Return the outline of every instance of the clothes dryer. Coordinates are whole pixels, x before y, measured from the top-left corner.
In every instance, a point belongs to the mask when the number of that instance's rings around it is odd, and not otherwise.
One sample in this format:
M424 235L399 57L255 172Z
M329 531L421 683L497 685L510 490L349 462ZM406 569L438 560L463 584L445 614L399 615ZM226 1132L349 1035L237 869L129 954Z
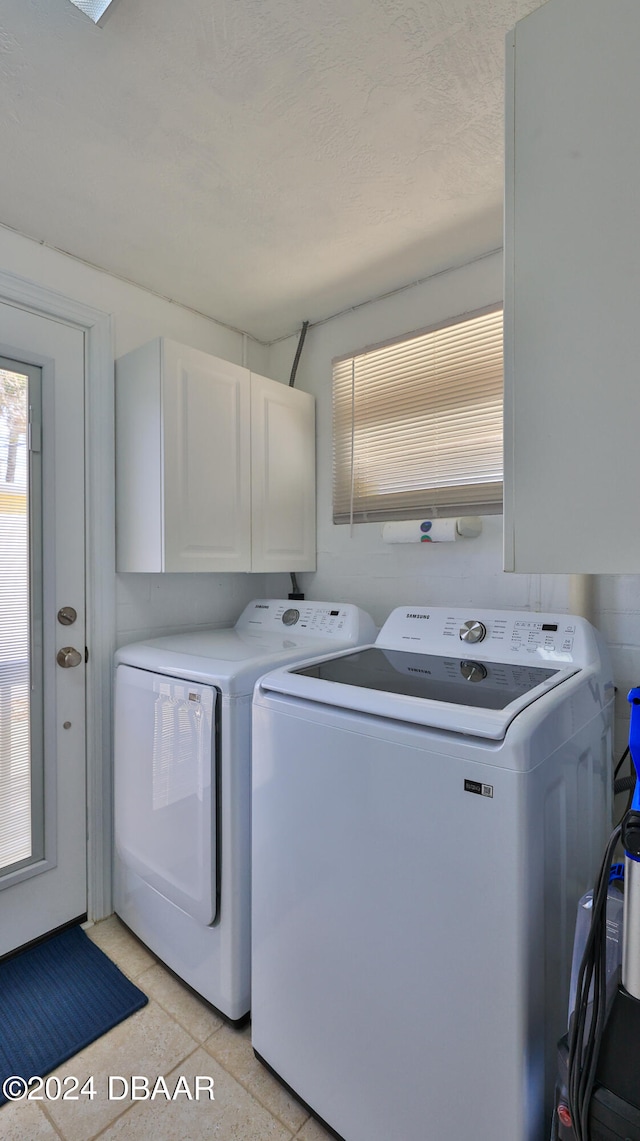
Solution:
M254 694L253 827L253 976L252 1041L257 1055L344 1141L441 1141L544 1141L549 1135L557 1041L564 1031L577 900L593 882L610 826L612 679L606 650L598 633L581 618L503 611L469 612L418 606L394 610L373 645L266 674Z
M371 618L352 604L259 599L249 603L233 628L206 630L153 639L122 647L115 656L115 912L160 959L231 1021L243 1019L250 1007L250 812L251 694L258 676L274 665L307 658L323 650L343 648L372 640L376 629Z

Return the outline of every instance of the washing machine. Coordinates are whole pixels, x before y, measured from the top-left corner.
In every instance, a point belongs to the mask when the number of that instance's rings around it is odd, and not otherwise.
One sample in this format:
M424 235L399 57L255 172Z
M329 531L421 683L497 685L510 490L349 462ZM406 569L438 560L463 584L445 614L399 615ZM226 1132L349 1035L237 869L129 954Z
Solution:
M394 610L373 645L267 673L255 687L253 719L253 967L252 1040L255 1054L338 1136L348 1141L547 1141L552 1110L556 1042L564 1030L577 900L593 881L610 828L613 685L605 646L596 630L577 616L415 606Z
M207 630L157 638L122 647L115 656L115 814L114 901L116 913L165 964L231 1021L242 1021L250 1007L250 807L251 695L255 681L268 667L372 640L377 630L371 618L352 604L259 599L249 603L233 628Z

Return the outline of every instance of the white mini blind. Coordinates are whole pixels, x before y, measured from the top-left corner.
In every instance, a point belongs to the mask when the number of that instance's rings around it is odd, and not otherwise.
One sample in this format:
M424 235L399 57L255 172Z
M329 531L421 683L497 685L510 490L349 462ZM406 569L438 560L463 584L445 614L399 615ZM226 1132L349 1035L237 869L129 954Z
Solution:
M29 643L30 639L29 558L29 481L26 439L29 407L28 376L0 367L0 871L28 859L32 853L31 812L31 752Z
M333 498L335 523L414 518L418 515L441 515L494 513L502 510L503 308L495 306L443 326L333 361Z

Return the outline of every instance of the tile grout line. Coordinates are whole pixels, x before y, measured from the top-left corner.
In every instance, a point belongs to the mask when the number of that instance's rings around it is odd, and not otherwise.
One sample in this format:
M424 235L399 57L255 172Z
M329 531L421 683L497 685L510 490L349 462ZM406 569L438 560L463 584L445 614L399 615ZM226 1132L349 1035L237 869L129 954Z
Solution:
M193 1038L194 1034L193 1030L182 1023L179 1018L162 1003L161 999L154 996L147 995L148 1001L154 1001L176 1024ZM201 1003L206 1011L213 1014L219 1018L215 1011L211 1010L207 1004L185 987L186 992L197 1001ZM225 1023L222 1019L220 1025L210 1032L204 1040L200 1043L204 1048L204 1042L209 1040L223 1028ZM167 972L170 978L181 986L183 985L160 960L157 965ZM147 971L143 971L138 978L141 983L142 977ZM145 994L144 988L140 984L139 989L142 989ZM152 971L154 966L147 969Z
M235 1029L224 1021L209 1034L204 1041L199 1042L194 1038L192 1030L182 1024L177 1016L163 1005L162 1001L155 996L147 995L149 1002L154 1002L173 1023L191 1037L196 1043L194 1049L181 1061L175 1064L180 1065L194 1054L198 1048L203 1049L247 1094L253 1100L282 1128L287 1132L292 1139L298 1136L300 1131L306 1124L311 1117L308 1113L296 1132L294 1132L289 1124L284 1121L262 1100L258 1094L235 1073L219 1058L207 1048L207 1043L217 1036L224 1027L234 1031ZM145 994L144 987L140 985L140 981L145 973L159 966L164 970L168 970L164 964L154 956L154 963L145 966L136 976L128 976ZM100 949L125 973L122 967L113 956L115 951L109 952L103 948ZM106 1125L100 1132L92 1136L91 1141L96 1141L110 1126ZM135 1106L131 1104L124 1109L122 1113L114 1121L123 1117ZM137 945L139 941L124 924L124 929L134 940ZM153 954L140 942L141 947L150 954ZM182 986L180 979L175 979L178 985ZM195 995L196 1001L202 1001ZM175 978L169 970L170 977ZM189 994L192 992L186 988Z
M129 1111L135 1107L136 1102L130 1102L128 1105L124 1106L121 1112L117 1113L115 1117L111 1118L106 1124L95 1133L91 1133L88 1137L83 1139L83 1141L94 1141L105 1133L109 1128L126 1115ZM68 1141L66 1133L56 1123L47 1111L45 1101L40 1107L51 1126L63 1141ZM201 1046L196 1041L194 1048L186 1055L177 1061L171 1070L183 1065ZM73 1057L67 1061L71 1062ZM107 1037L105 1035L100 1037Z
M42 1112L45 1118L45 1119L57 1135L62 1141L66 1141L65 1136L56 1124L48 1112L46 1106L46 1102L43 1101L38 1107Z
M250 1097L265 1110L274 1121L286 1131L292 1141L299 1135L299 1130L294 1134L288 1125L283 1122L247 1087L213 1055L209 1054L210 1058L217 1063L237 1084L241 1086ZM108 1123L98 1132L93 1135L85 1141L98 1141L101 1136L105 1135L116 1122L122 1119L136 1107L136 1103L130 1103L118 1116ZM172 1067L173 1070L183 1066L199 1049L207 1052L203 1043L196 1043L194 1049ZM184 1029L173 1016L169 1015L175 1023ZM59 1134L63 1141L67 1141L63 1134ZM218 1031L214 1031L209 1037L213 1037ZM307 1118L300 1128L306 1124Z
M293 1137L298 1135L293 1133L289 1124L280 1118L241 1077L232 1070L219 1058L208 1049L207 1044L210 1040L218 1035L223 1028L237 1032L235 1028L222 1019L221 1024L217 1027L199 1044L220 1066L235 1081ZM192 1037L194 1032L187 1026L155 996L147 996L150 1001L154 1001L167 1015L172 1021ZM141 971L134 981L144 990L142 979L144 974L158 966L165 970L178 985L182 984L159 959L155 963ZM308 1113L300 1127L301 1129L309 1119ZM197 995L192 995L197 1001L201 1001ZM193 993L189 989L185 988L189 994ZM207 1005L203 1004L205 1009L210 1010Z
M123 1118L141 1103L131 1102L123 1109L123 1112L109 1122L96 1133L86 1140L88 1141L96 1141L108 1131L115 1123ZM174 1070L186 1063L198 1049L200 1045L196 1044L195 1048L187 1055L176 1063L171 1069Z
M226 1066L222 1060L208 1050L206 1043L203 1043L203 1047L223 1070L231 1077L264 1109L284 1128L295 1138L298 1134L299 1130L293 1133L289 1124L282 1120L275 1111L268 1106L260 1097L245 1081ZM303 1128L311 1115L307 1114L299 1129ZM207 1042L217 1034L222 1027L220 1027L208 1037ZM264 1073L269 1073L266 1069ZM293 1099L299 1104L296 1099Z

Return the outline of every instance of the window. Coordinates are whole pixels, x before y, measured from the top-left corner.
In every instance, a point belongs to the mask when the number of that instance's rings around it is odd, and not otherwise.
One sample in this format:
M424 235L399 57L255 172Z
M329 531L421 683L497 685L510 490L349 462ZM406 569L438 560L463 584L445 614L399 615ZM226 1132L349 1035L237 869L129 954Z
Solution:
M341 523L413 518L419 516L494 513L502 511L502 416L503 392L502 307L495 306L430 330L333 361L333 427L334 449L333 480L334 523Z

